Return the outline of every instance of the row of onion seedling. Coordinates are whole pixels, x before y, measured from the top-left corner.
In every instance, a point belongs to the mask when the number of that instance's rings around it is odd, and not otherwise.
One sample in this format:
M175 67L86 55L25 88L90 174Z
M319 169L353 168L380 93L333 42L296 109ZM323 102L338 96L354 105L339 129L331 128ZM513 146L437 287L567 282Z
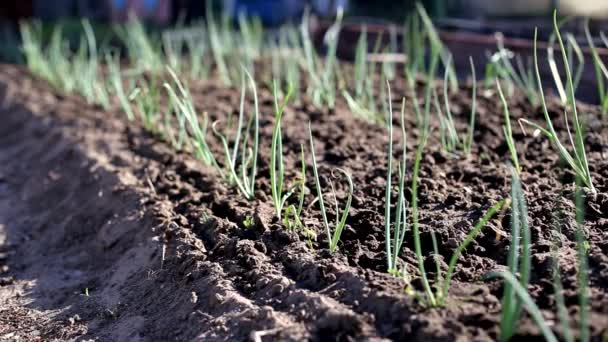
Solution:
M222 180L234 187L248 200L254 200L259 154L259 109L256 83L254 79L255 61L262 56L265 49L262 27L257 21L247 22L243 17L239 18L240 31L233 31L225 20L216 21L212 16L203 26L204 30L183 29L163 34L161 48L147 35L141 23L135 22L117 30L125 43L130 70L123 70L118 54L105 53L106 74L101 74L97 45L89 23L84 22L85 38L76 53L67 53L60 31L56 31L48 47L43 46L34 26L22 26L24 49L30 69L64 92L78 92L91 102L111 108L113 94L129 120L134 120L138 114L145 128L160 135L177 149L187 148L205 164L214 168ZM408 27L421 27L417 32L408 31L409 42L422 42L430 47L430 63L424 63L425 56L412 51L412 59L405 69L417 125L420 132L412 172L409 224L405 196L406 161L405 98L402 103L401 118L403 154L398 163L397 202L392 206L393 139L392 98L389 80L396 78L393 64L385 61L380 64L382 86L384 118L377 114L372 77L378 74L378 64L367 57L367 39L365 31L358 42L353 96L346 88L341 92L354 114L387 126L389 137L385 209L385 243L388 272L406 280L412 279L400 258L407 230L411 230L419 273L423 286L419 299L429 307L445 306L458 259L493 216L511 206L511 245L508 258L508 271L491 273L488 277L501 277L505 282L502 310L501 339L506 341L514 335L522 308L526 308L548 340L557 340L527 291L530 271L530 237L525 199L519 177L521 169L512 132L509 108L501 84L515 85L524 90L531 103L538 101L542 106L547 128L522 118L522 123L532 126L547 137L577 176L577 204L580 310L580 339L589 340L587 316L587 267L579 184L595 192L584 147L584 128L578 117L575 94L580 72L572 73L570 63L573 55L580 56L576 41L568 37L565 45L559 30L559 23L554 18L555 34L566 70L566 87L561 86L562 100L572 114L574 137L568 128L570 147L560 141L548 113L540 75L535 36L533 71L526 70L522 61L513 68L508 51L499 44L499 52L486 68L486 78L494 78L498 93L504 106L505 122L503 129L513 165L511 197L492 206L455 250L444 274L436 257L435 279L432 285L425 268L419 228L418 189L420 165L430 131L431 111L433 106L438 116L442 146L448 153L458 149L468 156L472 148L476 109L477 85L474 80L468 131L462 138L455 129L449 98L450 90L458 87L449 53L440 40L423 8L419 6L417 15L408 20ZM287 188L284 172L281 121L290 99L299 97L300 75L303 71L308 81L307 95L316 106L334 107L340 75L336 55L341 19L341 14L325 36L328 49L326 59L320 58L314 50L305 19L299 31L292 27L282 31L271 54L275 119L271 143L270 164L271 196L278 220L291 229L301 229L314 238L314 230L305 227L302 219L306 190L306 149L301 146L301 175ZM207 77L212 68L204 62L209 48L219 78L227 87L242 82L239 112L233 136L196 110L187 83L177 75L188 74L190 78ZM340 211L332 182L328 191L321 186L312 133L309 128L309 144L316 194L315 201L319 208L329 251L336 252L348 218L355 186L348 171L338 169L348 184L347 200ZM573 340L561 292L559 272L556 268L554 278L559 315L565 340ZM444 64L443 102L430 80L434 79L440 63ZM415 74L423 73L427 80L421 105L415 87ZM325 201L330 191L336 206L334 221L328 218ZM222 153L216 157L209 145L210 132L220 140ZM608 74L594 48L594 65L598 71L598 81ZM253 99L253 115L245 116L245 102L248 91ZM432 231L434 257L439 254L435 237ZM227 66L235 63L242 65L240 72ZM243 42L245 48L236 55L238 42ZM184 63L182 51L187 50L189 59ZM554 71L556 83L561 84L558 71ZM556 64L551 53L549 62L553 69ZM168 103L164 109L161 99L167 97ZM141 77L142 72L151 72L151 77ZM472 73L476 69L471 59ZM201 44L201 36L208 44ZM379 42L373 50L379 51ZM579 59L579 71L583 62Z

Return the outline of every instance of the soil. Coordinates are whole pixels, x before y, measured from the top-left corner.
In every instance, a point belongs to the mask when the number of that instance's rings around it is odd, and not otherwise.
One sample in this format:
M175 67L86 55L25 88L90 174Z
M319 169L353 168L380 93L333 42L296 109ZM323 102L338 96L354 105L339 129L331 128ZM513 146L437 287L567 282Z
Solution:
M310 119L322 181L327 183L332 169L339 167L351 171L356 192L338 253L328 253L319 212L311 194L305 198L304 224L319 235L312 242L300 231L289 231L275 218L270 196L268 160L273 117L271 92L260 89L262 121L260 167L255 201L249 202L219 179L216 173L186 152L178 152L136 123L129 123L119 110L106 111L75 96L62 95L18 66L4 65L0 67L0 289L0 340L97 340L101 341L228 340L278 341L331 340L491 341L499 335L501 282L483 280L484 273L505 268L510 238L508 210L492 220L460 259L446 308L425 309L418 299L405 291L407 283L386 273L383 220L387 140L386 128L356 119L341 100L335 110L318 110L306 102L289 105L282 121L287 181L295 181L299 167L300 145L308 146L306 123ZM495 93L480 95L472 155L467 158L442 152L436 129L425 151L421 172L419 197L423 248L428 256L432 248L430 230L437 235L440 254L446 261L474 224L497 201L508 196L510 189L509 155L502 133L502 110ZM577 327L576 247L572 177L546 139L513 128L521 163L532 234L533 272L529 290L559 335L551 270L556 261L560 267L573 328ZM590 166L598 195L585 198L586 216L584 227L589 243L591 330L595 341L608 337L608 127L595 106L579 105L588 125L586 141ZM191 88L197 107L217 119L238 111L239 91L199 82ZM464 88L452 98L458 129L464 131L470 106L470 89ZM541 110L530 107L520 93L509 100L514 118L527 117L542 123ZM411 232L407 231L404 254L414 289L422 290L416 271ZM409 108L407 116L408 185L418 132ZM514 340L538 340L542 335L528 316L524 316ZM561 105L552 97L549 104L557 129L566 134ZM311 160L307 157L307 188L314 193ZM399 107L403 84L393 84L395 108ZM562 240L557 261L550 252L556 238ZM339 200L345 196L346 185L336 179ZM396 143L402 138L396 129ZM403 152L396 147L395 158Z

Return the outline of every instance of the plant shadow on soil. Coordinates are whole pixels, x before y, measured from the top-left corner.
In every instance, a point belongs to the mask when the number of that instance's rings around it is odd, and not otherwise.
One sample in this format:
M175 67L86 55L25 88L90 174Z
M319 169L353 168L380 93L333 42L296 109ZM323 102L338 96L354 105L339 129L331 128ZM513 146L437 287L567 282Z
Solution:
M383 212L387 137L383 128L355 120L342 102L334 111L318 111L306 103L289 106L283 121L286 179L294 178L299 167L300 144L307 143L305 123L311 119L323 183L335 166L351 171L356 189L346 229L336 256L325 252L326 237L321 231L312 249L302 234L284 229L276 219L269 198L268 144L272 131L272 98L267 90L261 91L262 147L256 201L247 203L236 191L219 182L213 171L183 152L176 152L134 124L127 123L118 111L105 112L77 97L61 96L17 66L1 66L0 91L2 123L0 130L0 233L2 258L0 333L63 339L93 337L106 340L328 340L495 340L498 335L501 287L498 282L482 283L482 274L504 266L509 243L509 213L494 219L461 258L447 308L428 311L404 291L404 282L386 274L384 261ZM436 232L444 261L491 204L509 194L509 174L504 162L508 157L501 129L501 116L496 96L480 99L472 157L455 158L441 151L437 137L431 139L422 164L420 187L421 228L424 251L431 252L430 229ZM569 310L576 312L576 280L572 188L556 154L545 140L515 131L518 150L525 169L522 177L528 199L533 242L532 295L549 317L554 317L550 249L554 234L552 213L559 206L564 212L560 266ZM592 333L599 337L607 332L608 244L605 233L608 229L608 131L594 107L584 106L589 115L589 159L599 196L587 201L586 231L590 242ZM216 120L235 110L239 92L203 84L192 91L196 103ZM509 100L515 120L525 115L539 121L542 115L520 96ZM459 129L465 128L469 90L465 89L452 100ZM309 227L320 227L320 214L308 195L304 220ZM526 317L516 338L539 338L539 330ZM413 160L416 133L408 112L408 161ZM414 258L409 231L403 257L415 278ZM552 114L561 117L558 102L551 101ZM344 185L336 182L339 199L344 196ZM314 188L308 159L308 189ZM255 225L247 228L243 222L251 216ZM565 127L557 121L556 126L563 134ZM406 92L395 84L397 95Z

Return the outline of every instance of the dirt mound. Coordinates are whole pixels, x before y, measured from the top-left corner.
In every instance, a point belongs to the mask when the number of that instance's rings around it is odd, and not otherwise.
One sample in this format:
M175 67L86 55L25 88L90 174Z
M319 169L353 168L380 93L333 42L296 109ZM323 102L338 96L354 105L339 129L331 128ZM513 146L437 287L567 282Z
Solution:
M89 106L81 98L60 96L16 66L0 67L0 117L0 261L2 268L0 283L0 338L28 340L94 338L101 340L385 340L495 340L498 335L501 290L499 282L483 283L480 276L505 264L508 247L508 218L494 219L461 260L447 308L427 311L404 290L404 282L385 273L383 223L382 219L387 136L382 128L353 119L342 102L334 112L320 112L305 104L287 108L283 130L288 180L298 169L300 145L308 139L302 123L312 120L322 175L335 166L351 170L356 189L339 254L331 255L324 250L326 238L319 229L320 215L307 196L306 224L320 233L312 249L303 235L285 229L276 219L268 195L268 143L271 135L272 103L269 91L261 91L263 144L257 199L251 203L220 182L214 172L184 153L178 153L123 118L123 114ZM420 203L424 249L430 251L430 228L436 232L442 255L447 258L471 227L495 201L508 195L507 147L502 138L501 117L495 98L480 99L478 124L471 159L454 158L442 152L437 139L431 139L421 170ZM556 154L544 139L516 133L529 205L534 252L531 291L549 318L553 313L549 249L553 230L550 213L559 205L572 209L572 188ZM608 333L607 289L608 279L608 195L608 133L605 123L589 124L589 160L599 195L588 203L588 220L585 227L589 235L592 307L591 323L594 337ZM197 105L218 118L237 108L239 92L206 84L192 90ZM573 218L567 214L561 263L568 305L576 311L575 243ZM512 101L513 115L540 118L540 113L526 105L523 99ZM539 330L525 318L518 337L539 337ZM464 125L468 105L466 100L456 101L455 115ZM408 160L412 160L416 133L409 118ZM409 245L403 256L415 273L413 254ZM596 117L595 108L586 108Z

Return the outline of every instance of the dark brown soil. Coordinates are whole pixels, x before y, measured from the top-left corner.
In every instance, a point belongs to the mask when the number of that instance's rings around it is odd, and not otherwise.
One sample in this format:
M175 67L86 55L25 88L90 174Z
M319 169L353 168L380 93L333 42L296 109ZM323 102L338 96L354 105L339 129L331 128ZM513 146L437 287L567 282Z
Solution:
M128 123L119 111L105 112L77 97L61 96L17 66L0 66L0 250L0 339L43 340L95 339L100 341L227 340L412 340L416 341L495 340L499 332L501 283L482 281L484 273L505 267L510 236L508 211L495 218L461 258L446 309L425 309L414 297L405 293L405 282L386 274L383 223L387 136L384 128L356 120L341 101L335 111L318 111L308 104L289 105L283 124L288 181L296 178L300 145L307 142L306 122L311 120L320 173L327 177L335 166L351 171L355 187L354 201L338 253L329 255L312 194L306 197L305 224L319 235L311 247L303 234L286 230L274 216L269 191L268 160L273 113L271 93L261 89L262 148L256 200L251 203L221 182L214 172L186 153L178 153L134 123ZM431 249L430 230L437 234L441 256L447 259L465 235L490 206L509 194L508 150L502 135L502 113L495 94L480 98L475 141L471 158L458 158L442 152L436 133L430 140L422 164L420 187L422 243L427 254ZM533 273L530 291L548 319L557 326L551 278L551 247L555 234L555 212L563 211L560 261L566 300L574 321L577 316L575 233L572 177L546 139L525 134L514 128L528 202L533 244ZM586 199L587 216L584 227L590 243L591 328L595 340L608 337L608 128L595 107L580 105L588 124L588 155L598 195ZM198 83L193 90L196 105L218 119L238 110L238 91ZM539 109L531 108L520 95L510 100L513 116L543 120ZM453 98L459 127L464 130L469 104L469 90L465 89ZM522 321L516 340L540 338L540 332L528 317ZM409 231L404 255L416 289L420 290ZM408 111L408 160L412 161L417 133ZM550 104L558 128L565 132L560 105L553 99ZM401 84L394 84L396 100L404 91ZM308 189L314 189L309 157ZM255 222L252 228L242 223L251 216ZM338 183L338 192L343 194L345 185Z

